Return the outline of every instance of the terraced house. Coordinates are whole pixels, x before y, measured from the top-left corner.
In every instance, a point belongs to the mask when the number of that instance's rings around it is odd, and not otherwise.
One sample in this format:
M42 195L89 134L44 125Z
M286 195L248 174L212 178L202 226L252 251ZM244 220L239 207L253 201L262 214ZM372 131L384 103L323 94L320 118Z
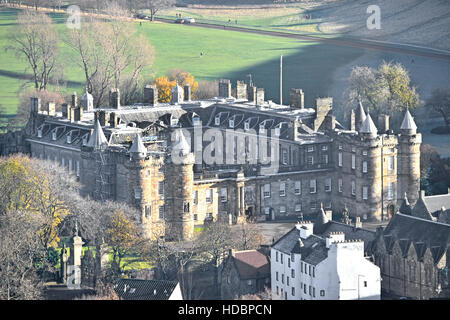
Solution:
M410 113L406 111L402 125L394 131L389 128L389 116L380 116L376 125L360 103L352 113L348 125L340 124L333 115L333 98L316 98L314 106L305 106L303 90L291 89L290 105L279 105L264 99L264 89L238 81L236 87L236 97L232 97L232 87L230 80L220 80L219 85L219 98L199 101L192 100L191 87L173 87L171 103L158 103L157 87L146 86L142 103L129 106L121 106L119 90L110 90L110 105L97 109L92 108L92 96L86 92L79 101L76 95L56 113L54 104L42 105L38 99L32 99L28 126L20 132L10 132L1 137L0 148L2 154L24 152L38 158L57 161L78 177L84 187L83 193L100 200L112 199L125 202L138 208L142 214L142 224L149 235L163 234L188 238L192 237L194 225L207 221L221 219L234 223L248 219L271 220L312 216L316 215L321 205L328 211L341 212L347 207L351 216L366 220L383 220L392 216L406 193L410 202L415 204L419 189L419 165L421 136Z

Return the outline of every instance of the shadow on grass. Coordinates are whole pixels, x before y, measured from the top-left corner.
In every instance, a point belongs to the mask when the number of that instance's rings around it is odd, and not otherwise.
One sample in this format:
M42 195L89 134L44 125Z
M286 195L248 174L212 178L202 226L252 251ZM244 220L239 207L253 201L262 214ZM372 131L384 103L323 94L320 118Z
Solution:
M334 85L333 74L336 69L358 58L364 53L364 49L332 45L321 43L307 46L292 54L283 56L283 100L284 104L289 104L289 93L291 88L301 88L305 93L305 105L313 107L315 98L327 96L331 94L331 89ZM248 79L247 75L251 73L254 85L265 89L265 99L279 103L279 90L280 60L277 58L254 66L224 75L224 77L232 80L234 86L236 80L244 80Z

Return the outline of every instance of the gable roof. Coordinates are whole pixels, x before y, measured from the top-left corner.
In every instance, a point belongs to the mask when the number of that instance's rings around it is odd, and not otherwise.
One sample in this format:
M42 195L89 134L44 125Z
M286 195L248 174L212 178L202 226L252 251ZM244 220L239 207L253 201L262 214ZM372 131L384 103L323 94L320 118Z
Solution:
M421 195L414 206L412 210L411 209L412 216L429 220L433 220L433 215L432 217L431 212L428 207L423 195L421 193Z
M328 248L326 248L326 240L314 234L305 239L300 239L300 231L295 227L286 234L275 243L272 247L277 250L287 254L295 253L297 254L301 254L301 260L309 264L316 265L327 258L328 254Z
M127 300L168 300L179 283L175 281L157 280L126 279L120 279L114 287L115 292L116 292L120 299Z
M436 261L440 258L450 245L450 225L399 213L396 213L393 217L383 232L387 248L391 246L398 240L405 243L405 239L414 243L418 257L421 258L426 250L426 248L430 248Z
M450 194L444 194L442 195L426 196L424 197L424 201L430 213L435 213L436 211L440 211L442 207L445 207L445 209L450 209Z
M245 251L241 251L235 252L233 257L234 263L239 274L241 280L270 277L270 264L266 255L256 250L247 250Z

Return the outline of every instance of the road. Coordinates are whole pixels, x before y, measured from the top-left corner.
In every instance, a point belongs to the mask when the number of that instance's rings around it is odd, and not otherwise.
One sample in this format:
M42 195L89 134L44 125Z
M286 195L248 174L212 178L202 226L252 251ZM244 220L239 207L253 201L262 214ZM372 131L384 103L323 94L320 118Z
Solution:
M185 24L186 27L198 27L250 33L273 36L310 41L320 42L342 46L353 47L367 49L400 53L412 56L421 56L450 61L450 52L442 50L433 49L411 45L392 43L363 39L357 39L341 37L331 38L327 38L274 31L261 30L241 27L230 25L223 25L207 23L196 23L192 24ZM157 21L169 23L174 23L174 20L162 18L155 18Z

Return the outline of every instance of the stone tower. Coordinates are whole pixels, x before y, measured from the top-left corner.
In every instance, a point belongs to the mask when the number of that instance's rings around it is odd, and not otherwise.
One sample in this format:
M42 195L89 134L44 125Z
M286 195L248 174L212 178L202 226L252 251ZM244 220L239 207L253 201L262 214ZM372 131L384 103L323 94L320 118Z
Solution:
M171 154L167 156L166 161L165 176L164 185L165 191L166 229L166 238L171 239L186 240L193 238L194 226L193 215L192 211L193 205L193 185L194 177L193 168L195 160L194 154L191 151L190 145L186 140L180 129L177 133L177 138L171 149Z
M362 215L367 214L368 219L376 218L377 220L381 220L383 213L383 208L381 192L382 188L382 178L381 165L382 145L378 135L378 131L370 115L371 114L364 115L364 120L360 127L359 133L362 137L362 142L365 150L367 150L367 155L365 158L367 162L367 174L362 174L360 170L357 170L356 186L357 192L361 185L368 185L368 192L366 204L363 210L358 214ZM366 184L368 180L370 183Z
M128 203L137 208L141 213L142 228L146 237L153 239L163 235L164 221L164 217L159 215L159 208L164 206L164 197L159 195L158 185L164 178L160 173L160 169L163 165L164 158L155 156L148 151L141 138L138 134L129 150L129 158L123 163L126 170L126 182L128 191L126 197Z
M398 179L399 185L397 198L400 199L406 194L411 205L414 205L417 201L420 188L420 145L422 141L421 133L417 133L417 127L408 109L407 109L400 128L399 143L398 170Z

